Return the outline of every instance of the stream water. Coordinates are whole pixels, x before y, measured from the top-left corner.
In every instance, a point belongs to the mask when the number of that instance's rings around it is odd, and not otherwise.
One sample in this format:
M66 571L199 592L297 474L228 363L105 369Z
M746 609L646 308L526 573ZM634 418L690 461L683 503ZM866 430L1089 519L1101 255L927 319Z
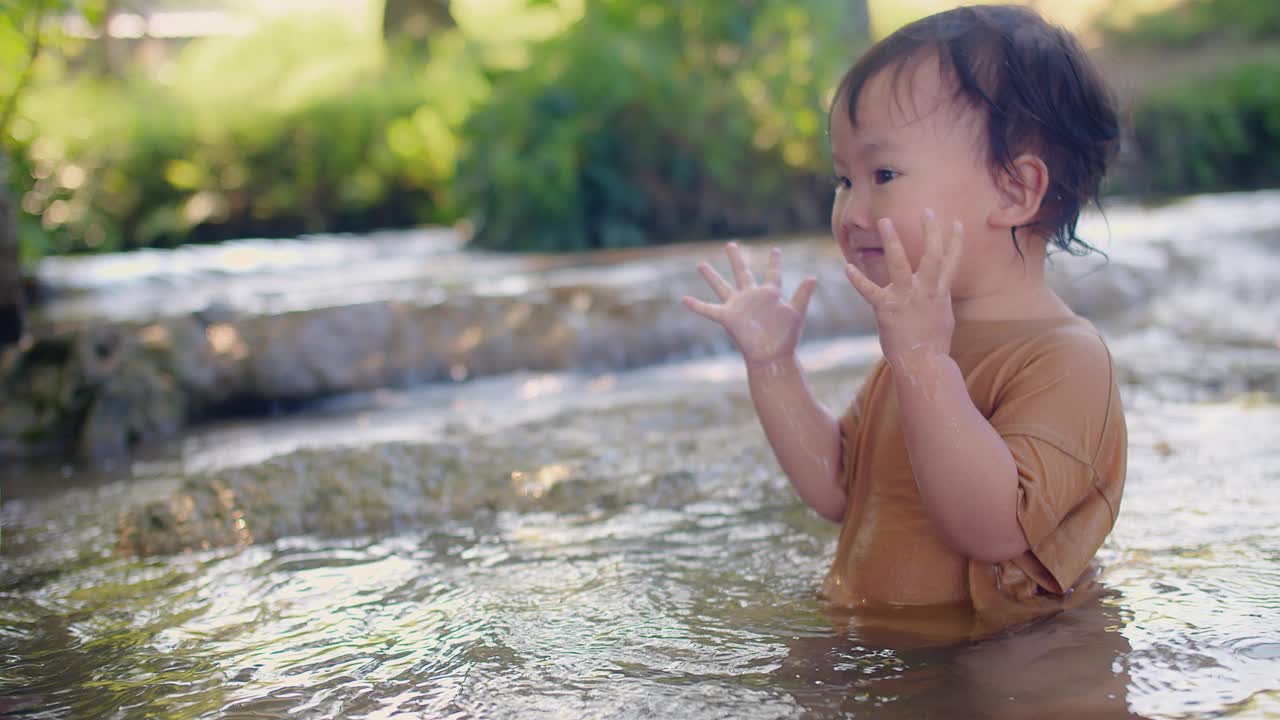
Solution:
M1096 276L1162 258L1148 292L1125 295L1097 315L1122 371L1131 445L1128 482L1118 525L1101 552L1107 594L1092 606L978 641L950 643L870 632L825 605L815 593L834 551L837 528L804 509L773 462L750 408L739 360L712 347L658 364L557 372L524 372L327 397L287 416L209 425L111 469L34 464L2 471L0 566L0 718L797 717L1280 717L1280 201L1280 193L1200 197L1159 209L1119 208L1084 222L1114 257ZM843 408L879 352L871 335L845 335L806 342L801 353L815 390L830 407ZM174 518L224 506L232 523L166 536ZM535 285L552 269L488 258ZM655 262L640 253L610 271L642 273ZM136 287L151 293L174 268L165 265ZM318 255L306 260L323 277L343 271ZM89 290L64 311L92 312ZM143 305L118 297L107 315Z

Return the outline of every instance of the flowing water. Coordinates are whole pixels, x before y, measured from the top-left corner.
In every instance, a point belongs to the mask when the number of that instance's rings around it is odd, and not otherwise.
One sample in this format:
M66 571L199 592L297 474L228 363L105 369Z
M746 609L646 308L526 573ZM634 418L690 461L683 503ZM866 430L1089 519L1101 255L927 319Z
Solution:
M1108 214L1113 260L1098 276L1162 258L1149 292L1122 294L1098 319L1121 366L1131 441L1129 476L1119 522L1100 554L1108 593L1094 605L974 642L933 642L926 633L885 635L837 613L814 595L834 551L836 529L803 508L774 464L752 414L739 361L729 354L702 355L636 369L514 374L331 397L296 415L209 426L113 469L33 466L5 471L0 554L0 716L25 718L544 717L1280 717L1280 268L1280 194L1202 197L1161 209L1119 208ZM873 337L855 335L806 343L801 352L817 393L831 407L844 407L879 350Z

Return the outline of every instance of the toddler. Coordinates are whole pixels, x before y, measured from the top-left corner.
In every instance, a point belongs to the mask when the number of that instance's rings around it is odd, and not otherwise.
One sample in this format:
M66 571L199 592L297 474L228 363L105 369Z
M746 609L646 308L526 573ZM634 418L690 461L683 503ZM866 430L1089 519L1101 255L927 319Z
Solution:
M1112 357L1095 327L1072 312L1045 283L1045 258L1050 246L1077 254L1092 250L1075 234L1080 209L1096 197L1119 133L1114 105L1096 70L1074 39L1027 8L973 5L933 15L904 27L871 48L842 78L828 117L836 188L830 225L853 286L874 309L883 359L873 367L849 409L837 420L811 395L794 354L815 279L804 279L789 300L782 295L779 250L772 250L764 283L758 285L735 244L726 246L733 284L704 263L698 268L721 303L684 298L689 309L725 326L746 361L751 398L775 455L801 498L821 515L842 525L836 555L822 590L830 602L846 607L962 606L987 615L1027 617L1069 607L1091 594L1093 558L1116 519L1125 475L1126 429Z

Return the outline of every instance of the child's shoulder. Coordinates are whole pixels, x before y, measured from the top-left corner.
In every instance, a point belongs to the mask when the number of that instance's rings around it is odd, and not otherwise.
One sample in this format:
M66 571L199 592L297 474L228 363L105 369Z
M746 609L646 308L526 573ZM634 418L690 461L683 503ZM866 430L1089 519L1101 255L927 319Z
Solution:
M1100 332L1087 320L1075 315L1058 317L1030 319L980 321L957 324L952 350L959 353L974 353L982 355L997 353L1016 357L1025 362L1077 361L1110 366L1110 353Z
M1116 381L1112 357L1103 337L1092 323L1077 316L1070 316L1055 322L1050 322L1030 333L1008 350L1010 364L1016 367L1016 373L1034 378L1051 378L1072 393L1094 394Z
M989 321L978 327L958 327L963 352L953 354L972 391L992 395L993 400L1025 396L1034 396L1057 403L1105 404L1118 380L1111 355L1101 334L1089 321L1076 316L1035 320Z
M1110 353L1100 332L1087 320L1072 316L1056 322L1047 322L1020 335L1018 339L992 351L991 355L970 359L971 373L965 376L984 414L1002 434L1018 433L1050 442L1076 459L1098 457L1098 448L1124 436L1123 412L1119 389L1119 379Z
M1038 345L1066 351L1090 354L1107 353L1107 347L1100 331L1088 320L1077 315L1043 320L1034 331L1029 333L1029 340Z

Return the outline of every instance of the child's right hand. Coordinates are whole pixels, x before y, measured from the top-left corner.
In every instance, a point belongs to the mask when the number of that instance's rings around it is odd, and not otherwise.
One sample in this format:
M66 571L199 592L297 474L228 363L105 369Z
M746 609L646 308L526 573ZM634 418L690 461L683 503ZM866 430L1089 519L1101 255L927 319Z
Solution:
M781 250L772 248L766 279L760 286L747 268L737 243L727 243L726 250L736 281L736 288L730 285L707 263L699 263L698 270L722 302L719 306L687 296L682 300L689 309L722 325L728 332L748 364L766 364L793 354L800 337L806 311L817 280L810 276L800 283L789 303L782 296L780 260Z

